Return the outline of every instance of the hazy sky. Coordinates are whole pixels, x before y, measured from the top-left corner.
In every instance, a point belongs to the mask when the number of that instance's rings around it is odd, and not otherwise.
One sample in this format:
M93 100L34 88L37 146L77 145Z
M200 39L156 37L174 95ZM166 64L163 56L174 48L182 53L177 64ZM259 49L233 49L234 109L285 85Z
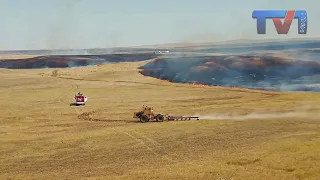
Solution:
M0 0L0 50L19 49L47 49L70 48L101 48L142 45L165 43L178 43L210 41L217 41L252 38L256 39L269 38L319 37L320 37L320 0L314 0L156 0L42 0ZM256 28L256 20L251 18L254 9L299 9L306 10L308 14L308 35L297 35L297 20L293 21L288 35L278 35L271 20L267 20L267 35L257 35Z

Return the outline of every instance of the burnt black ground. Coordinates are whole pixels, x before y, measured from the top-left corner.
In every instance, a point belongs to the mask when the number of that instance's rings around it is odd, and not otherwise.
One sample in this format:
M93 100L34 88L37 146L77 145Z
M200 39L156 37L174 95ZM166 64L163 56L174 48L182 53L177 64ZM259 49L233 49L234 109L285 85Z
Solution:
M283 91L320 91L320 62L312 61L289 60L284 58L269 56L249 56L239 55L235 56L227 55L223 55L219 56L175 56L160 58L141 67L141 73L144 75L180 83L191 83L221 86L227 86L242 87Z
M83 66L96 65L106 63L130 62L135 62L153 58L158 57L158 55L151 53L140 53L136 54L117 54L95 55L58 55L40 56L32 58L24 59L8 59L0 60L0 68L15 69L30 69L51 68L61 68L76 67Z

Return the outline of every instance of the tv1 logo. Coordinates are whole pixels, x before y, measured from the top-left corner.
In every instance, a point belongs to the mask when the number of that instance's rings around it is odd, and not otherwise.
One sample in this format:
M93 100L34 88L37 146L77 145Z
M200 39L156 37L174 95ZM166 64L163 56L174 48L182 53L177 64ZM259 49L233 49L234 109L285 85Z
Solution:
M288 33L293 19L298 19L298 34L307 34L307 12L304 10L254 10L252 14L252 18L257 20L257 33L260 34L266 34L266 19L272 19L278 34L286 34ZM285 18L283 24L281 21L282 18Z

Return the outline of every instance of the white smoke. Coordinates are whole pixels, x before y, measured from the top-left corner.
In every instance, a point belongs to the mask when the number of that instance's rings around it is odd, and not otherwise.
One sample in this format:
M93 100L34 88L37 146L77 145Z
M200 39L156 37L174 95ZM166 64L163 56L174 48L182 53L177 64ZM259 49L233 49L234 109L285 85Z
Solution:
M242 115L223 115L219 114L203 115L196 115L202 120L243 120L262 119L283 119L298 118L302 118L306 117L311 118L315 118L318 116L310 116L310 112L306 111L302 111L298 112L293 112L279 113L253 113Z

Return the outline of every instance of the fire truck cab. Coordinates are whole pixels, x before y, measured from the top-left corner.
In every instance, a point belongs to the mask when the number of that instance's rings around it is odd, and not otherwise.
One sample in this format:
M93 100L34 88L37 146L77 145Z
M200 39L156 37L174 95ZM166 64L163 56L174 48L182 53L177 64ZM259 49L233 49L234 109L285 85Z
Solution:
M79 94L76 94L74 98L75 100L76 105L85 105L85 103L86 103L88 99L86 95L85 97L82 93L77 93Z

